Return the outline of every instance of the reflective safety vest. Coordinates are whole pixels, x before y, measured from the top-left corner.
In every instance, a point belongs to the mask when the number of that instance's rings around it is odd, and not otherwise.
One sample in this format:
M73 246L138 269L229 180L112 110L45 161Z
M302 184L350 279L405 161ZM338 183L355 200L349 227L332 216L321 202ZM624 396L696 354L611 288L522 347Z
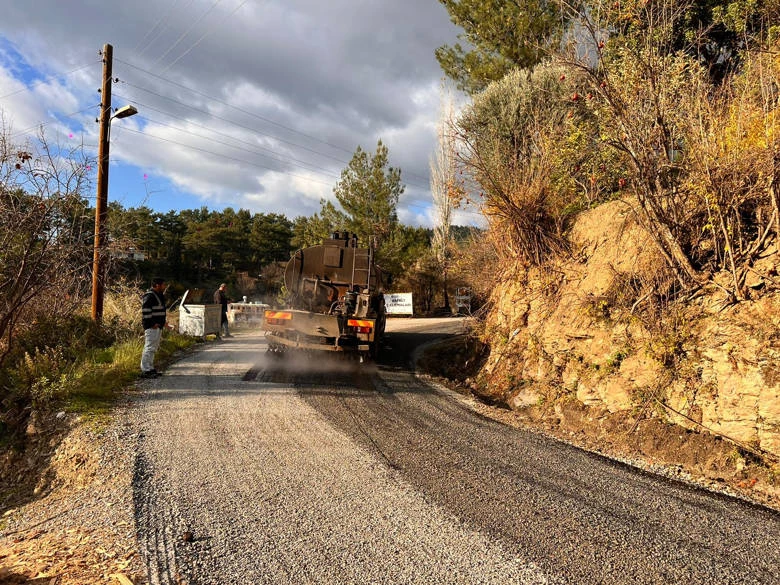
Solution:
M155 291L150 289L144 294L142 302L142 324L144 329L148 329L153 328L155 324L162 328L166 322L166 308L163 300Z

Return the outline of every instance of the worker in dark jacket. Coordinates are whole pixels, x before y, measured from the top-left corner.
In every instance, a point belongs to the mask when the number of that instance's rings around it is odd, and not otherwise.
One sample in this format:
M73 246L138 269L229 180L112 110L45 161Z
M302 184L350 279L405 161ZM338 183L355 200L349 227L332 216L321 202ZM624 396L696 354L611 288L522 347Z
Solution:
M160 344L163 329L166 325L166 310L164 298L165 280L157 277L152 279L150 288L144 295L142 301L142 323L144 330L144 346L141 359L141 377L152 378L162 375L154 368L154 358Z
M222 283L214 294L214 303L221 305L221 317L220 332L226 337L232 337L229 330L228 315L227 317L228 303L231 301L228 298L226 293L227 287L226 283Z

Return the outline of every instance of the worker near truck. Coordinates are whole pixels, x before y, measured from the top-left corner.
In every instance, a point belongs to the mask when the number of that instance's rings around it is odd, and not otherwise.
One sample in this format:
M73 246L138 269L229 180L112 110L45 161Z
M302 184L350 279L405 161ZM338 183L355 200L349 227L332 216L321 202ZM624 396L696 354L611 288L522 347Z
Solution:
M226 293L227 287L226 283L222 283L214 294L214 303L221 305L221 313L220 332L226 337L231 337L229 326L227 313L229 300Z
M156 277L151 280L151 287L142 297L142 325L144 329L144 346L141 358L141 376L145 378L155 378L161 375L154 367L154 358L160 344L163 329L166 325L166 310L164 296L166 285L164 278Z

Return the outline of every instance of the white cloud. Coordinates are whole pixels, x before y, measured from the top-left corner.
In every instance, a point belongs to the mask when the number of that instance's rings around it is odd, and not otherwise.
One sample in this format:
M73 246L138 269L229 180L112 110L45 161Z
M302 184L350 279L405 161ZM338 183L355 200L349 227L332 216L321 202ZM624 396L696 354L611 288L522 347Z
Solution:
M407 187L398 214L405 223L429 225L428 159L434 145L441 73L433 53L440 44L452 42L457 32L440 3L397 0L390 2L356 2L352 0L268 0L261 2L194 0L190 2L139 0L133 3L108 2L101 4L39 0L33 4L16 2L5 7L0 28L0 97L31 87L2 99L1 108L17 130L45 122L58 132L83 134L87 143L96 144L101 64L98 52L108 39L114 47L114 107L133 102L140 115L112 123L111 161L139 169L133 176L154 175L156 181L169 182L196 206L232 207L297 216L318 212L320 199L332 197L332 187L357 146L373 151L379 137L390 147L391 164L401 167ZM158 201L148 195L149 185L140 180L116 186L127 206ZM61 126L55 119L85 109ZM35 86L31 81L51 77Z

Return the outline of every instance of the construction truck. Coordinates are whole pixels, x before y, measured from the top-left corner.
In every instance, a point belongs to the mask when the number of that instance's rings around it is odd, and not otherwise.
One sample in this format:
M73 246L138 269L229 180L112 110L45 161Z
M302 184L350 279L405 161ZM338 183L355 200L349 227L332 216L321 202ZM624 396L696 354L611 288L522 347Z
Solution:
M374 261L374 250L370 247L358 247L358 238L348 232L335 232L320 245L302 249L295 252L285 269L284 282L286 292L284 308L264 311L264 326L270 351L303 350L338 352L364 360L377 357L385 328L386 317L384 295L386 277Z

